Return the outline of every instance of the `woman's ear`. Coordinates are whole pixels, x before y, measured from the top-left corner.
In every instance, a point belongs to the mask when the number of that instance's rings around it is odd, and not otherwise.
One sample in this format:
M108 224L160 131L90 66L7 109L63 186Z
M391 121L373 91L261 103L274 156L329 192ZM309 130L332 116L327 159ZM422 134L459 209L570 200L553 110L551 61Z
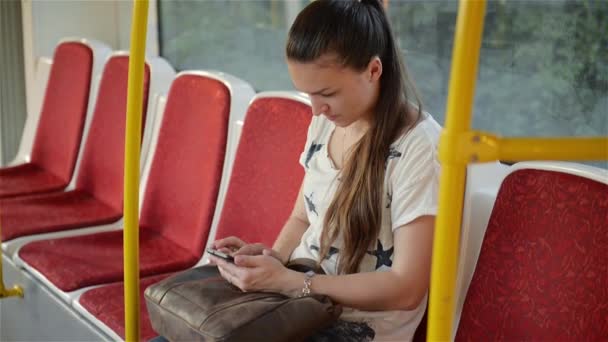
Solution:
M374 56L369 63L367 69L367 73L369 76L369 80L370 82L374 82L379 80L382 73L383 68L382 67L382 63L379 57L378 56Z

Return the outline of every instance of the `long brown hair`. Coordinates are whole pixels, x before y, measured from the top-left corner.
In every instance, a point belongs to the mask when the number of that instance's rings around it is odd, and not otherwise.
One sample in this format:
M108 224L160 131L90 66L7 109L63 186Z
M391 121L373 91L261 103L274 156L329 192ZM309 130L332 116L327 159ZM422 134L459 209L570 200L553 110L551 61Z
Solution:
M416 123L421 115L421 102L402 62L392 31L380 0L317 0L308 5L297 17L289 32L286 49L287 58L299 62L313 62L326 53L336 53L343 66L359 71L364 71L373 57L379 56L384 70L380 79L380 95L374 109L374 117L370 128L353 148L341 171L341 180L326 214L320 244L320 262L326 257L333 242L342 234L343 243L338 264L338 274L358 273L360 263L368 250L377 240L382 222L385 168L390 146L404 129ZM419 111L411 111L408 102L412 92Z

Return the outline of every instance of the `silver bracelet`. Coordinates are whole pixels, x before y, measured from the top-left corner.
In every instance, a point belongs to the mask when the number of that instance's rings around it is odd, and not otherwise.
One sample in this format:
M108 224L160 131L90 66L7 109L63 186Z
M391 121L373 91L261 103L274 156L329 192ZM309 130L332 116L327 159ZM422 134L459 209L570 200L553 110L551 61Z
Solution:
M316 274L312 271L309 271L305 273L304 286L301 291L301 294L298 296L301 297L309 296L311 293L312 277Z

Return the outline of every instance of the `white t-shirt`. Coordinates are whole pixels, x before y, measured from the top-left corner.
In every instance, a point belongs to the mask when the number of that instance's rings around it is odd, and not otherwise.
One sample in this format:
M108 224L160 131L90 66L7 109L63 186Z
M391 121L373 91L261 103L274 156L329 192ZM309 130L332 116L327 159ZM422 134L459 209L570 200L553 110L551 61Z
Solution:
M395 141L391 146L387 162L384 191L382 225L375 250L369 250L360 265L360 272L386 271L391 268L393 257L393 231L423 215L436 215L438 199L438 183L440 168L437 156L437 148L441 127L431 116L425 113L422 121ZM309 128L305 149L300 158L300 162L305 170L303 185L303 192L307 214L310 225L302 237L300 244L292 253L291 259L306 257L318 260L321 234L325 213L336 191L339 173L329 156L327 146L335 125L322 115L313 118ZM426 302L426 297L415 310L407 311L400 310L388 311L362 311L345 307L341 319L367 323L375 332L375 340L396 341L405 341L411 339L424 313ZM342 243L339 236L330 249L329 256L320 264L327 274L337 274L337 262Z

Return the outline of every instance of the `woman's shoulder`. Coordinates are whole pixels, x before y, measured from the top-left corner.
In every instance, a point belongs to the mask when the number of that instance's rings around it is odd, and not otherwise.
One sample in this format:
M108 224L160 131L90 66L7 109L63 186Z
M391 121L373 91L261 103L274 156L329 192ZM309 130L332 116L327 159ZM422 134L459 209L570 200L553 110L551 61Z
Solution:
M413 149L436 150L438 145L442 127L439 124L429 113L423 112L422 117L415 125L400 135L393 144L391 148L404 152Z
M387 179L394 183L407 184L407 185L415 183L424 184L419 180L438 174L440 167L438 156L438 146L441 127L430 114L424 112L424 117L414 126L401 135L390 148L387 159Z

